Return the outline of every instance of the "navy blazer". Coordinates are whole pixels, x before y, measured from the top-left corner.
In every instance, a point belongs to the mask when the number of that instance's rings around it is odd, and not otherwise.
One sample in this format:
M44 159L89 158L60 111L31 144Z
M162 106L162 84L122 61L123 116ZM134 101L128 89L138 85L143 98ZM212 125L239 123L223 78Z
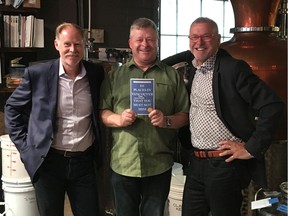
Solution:
M226 127L237 137L241 139L246 143L245 148L255 157L247 161L240 161L248 168L250 176L248 179L250 182L250 177L255 181L255 183L262 187L266 187L266 179L264 155L272 142L273 136L276 130L285 106L281 98L274 93L257 75L255 75L250 67L245 61L236 59L223 49L219 49L216 59L213 75L212 87L213 91L213 96L217 114ZM196 69L192 64L193 56L189 50L163 60L164 63L171 65L184 61L188 62L189 68L189 81L187 87L189 94ZM184 137L178 137L189 146L187 139L190 143L190 133L186 131Z
M59 73L59 65L60 59L56 59L47 62L34 65L27 68L24 73L23 81L15 90L7 100L5 106L5 125L11 139L18 150L22 161L33 183L34 182L36 173L46 156L53 140L53 133L56 129L55 124L57 108L57 97ZM104 71L102 66L85 61L82 61L87 72L93 104L93 128L96 138L93 144L95 151L95 158L98 166L101 164L101 141L99 119L98 108L100 87L101 83L104 78Z

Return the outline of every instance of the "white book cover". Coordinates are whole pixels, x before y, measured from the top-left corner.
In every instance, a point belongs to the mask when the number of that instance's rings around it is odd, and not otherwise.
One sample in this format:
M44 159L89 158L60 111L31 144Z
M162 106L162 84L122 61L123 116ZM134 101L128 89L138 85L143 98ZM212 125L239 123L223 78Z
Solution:
M25 28L26 28L25 26L26 18L25 16L21 16L21 23L20 32L21 30L20 34L20 38L21 44L20 42L20 47L23 47L21 48L25 47Z
M34 29L33 31L34 21L34 17L33 15L29 15L26 17L25 26L25 47L32 47L33 35Z
M11 24L10 22L11 28L10 26L11 33L10 31L11 39L11 47L15 48L18 47L19 47L19 25L18 27L19 17L16 15L11 15Z
M42 48L44 47L44 19L36 19L35 17L34 22L34 32L33 43L33 47Z
M5 15L3 16L4 26L4 47L8 47L12 46L10 44L10 17L11 19L10 15Z

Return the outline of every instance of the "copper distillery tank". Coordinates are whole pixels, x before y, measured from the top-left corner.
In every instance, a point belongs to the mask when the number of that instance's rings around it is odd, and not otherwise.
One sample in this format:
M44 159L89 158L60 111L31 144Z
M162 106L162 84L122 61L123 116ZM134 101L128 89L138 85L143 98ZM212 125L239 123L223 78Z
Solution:
M279 28L275 26L276 18L280 2L280 0L231 0L235 18L235 28L230 31L234 33L234 35L231 40L221 44L221 47L228 51L233 57L245 60L251 67L254 73L256 74L264 81L287 103L287 41L278 37ZM287 140L287 108L280 124L280 128L277 132L275 139L278 140Z

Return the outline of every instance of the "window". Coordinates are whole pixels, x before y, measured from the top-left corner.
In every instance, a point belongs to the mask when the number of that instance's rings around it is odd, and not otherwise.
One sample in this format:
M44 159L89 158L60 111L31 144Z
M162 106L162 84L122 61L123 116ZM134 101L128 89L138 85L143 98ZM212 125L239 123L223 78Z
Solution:
M232 6L230 2L226 0L220 1L222 0L161 0L160 7L160 59L163 59L169 56L189 49L189 42L188 37L190 25L195 19L201 16L208 17L212 19L218 24L219 32L222 38L222 42L229 40L233 36L234 35L230 33L230 29L235 27L234 16Z

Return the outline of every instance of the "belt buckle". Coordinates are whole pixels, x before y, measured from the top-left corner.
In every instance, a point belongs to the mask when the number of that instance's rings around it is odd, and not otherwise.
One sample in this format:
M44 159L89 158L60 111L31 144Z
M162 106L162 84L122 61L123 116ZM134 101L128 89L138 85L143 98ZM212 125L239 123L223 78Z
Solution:
M71 155L67 155L69 154L69 151L65 151L63 156L69 158L71 158Z

